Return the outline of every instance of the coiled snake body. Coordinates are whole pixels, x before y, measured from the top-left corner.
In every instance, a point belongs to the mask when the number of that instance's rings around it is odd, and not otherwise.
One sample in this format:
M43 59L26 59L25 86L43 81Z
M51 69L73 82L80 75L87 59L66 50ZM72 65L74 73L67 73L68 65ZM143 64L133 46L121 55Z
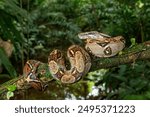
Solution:
M90 31L92 32L87 32L78 34L78 37L85 40L85 47L86 51L81 47L78 45L73 45L69 47L67 51L67 55L70 65L70 69L67 68L67 66L64 55L63 54L60 50L56 49L51 52L48 58L48 62L49 70L54 78L58 79L59 80L63 83L74 83L78 81L84 76L86 75L89 70L91 66L91 59L89 54L87 53L90 53L95 56L100 57L111 57L115 55L122 50L125 46L125 41L123 37L121 36L113 37L113 38L105 34L97 32L98 31ZM36 66L39 64L34 62L29 61L31 62L27 62L25 66L24 71L26 75L28 82L34 82L32 81L39 83L39 80L36 79L38 79L34 73L36 67L33 67L33 65ZM30 71L29 69L27 73L26 66L30 67Z
M89 54L81 47L77 45L73 45L69 47L67 51L67 56L71 65L69 66L71 66L69 70L66 69L65 61L62 52L59 50L55 50L50 53L48 60L49 67L50 71L53 76L54 77L60 80L61 80L62 83L74 83L81 79L81 77L85 75L89 70L91 66L91 60Z

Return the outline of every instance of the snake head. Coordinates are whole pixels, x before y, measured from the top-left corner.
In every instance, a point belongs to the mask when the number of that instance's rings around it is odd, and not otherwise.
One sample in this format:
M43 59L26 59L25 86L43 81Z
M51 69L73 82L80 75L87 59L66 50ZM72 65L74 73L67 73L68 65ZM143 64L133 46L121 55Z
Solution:
M39 79L37 77L34 73L30 72L27 78L26 77L26 81L30 84L30 86L37 90L41 91L45 90L46 85L44 85L42 81Z
M37 90L41 90L40 91L44 89L45 86L44 86L42 82L38 77L37 72L36 74L39 65L40 65L41 62L40 61L32 60L28 60L25 65L23 69L23 74L25 79L30 85L32 87Z

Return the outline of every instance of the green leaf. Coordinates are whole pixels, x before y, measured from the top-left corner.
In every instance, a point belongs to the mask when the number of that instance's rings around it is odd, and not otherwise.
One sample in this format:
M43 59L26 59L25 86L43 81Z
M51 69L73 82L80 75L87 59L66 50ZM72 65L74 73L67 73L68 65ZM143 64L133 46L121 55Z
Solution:
M136 39L135 38L131 38L130 41L131 43L130 47L133 47L136 43Z
M6 95L7 95L7 99L9 99L14 96L14 93L10 91L8 91Z
M136 2L136 6L140 8L141 8L145 5L144 4L141 0L139 0Z
M94 86L94 82L90 81L88 83L87 81L88 88L88 92L92 92L92 87Z
M16 90L18 88L14 85L11 85L7 87L8 90L12 92Z
M17 76L16 70L15 70L10 61L6 55L3 49L1 47L0 49L0 60L1 62L9 73L12 78Z

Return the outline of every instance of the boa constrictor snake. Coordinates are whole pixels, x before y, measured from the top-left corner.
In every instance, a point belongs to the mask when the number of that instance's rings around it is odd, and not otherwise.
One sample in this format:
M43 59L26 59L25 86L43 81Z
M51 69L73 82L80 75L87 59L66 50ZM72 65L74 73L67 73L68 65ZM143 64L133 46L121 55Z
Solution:
M60 50L56 49L49 53L48 62L49 70L53 77L59 80L63 83L74 83L78 81L87 74L87 73L90 69L91 65L91 59L89 53L97 57L110 57L114 56L122 50L125 46L125 39L121 36L113 37L109 37L111 36L95 31L90 31L92 32L87 32L78 34L78 37L81 39L85 40L85 50L81 47L78 45L73 45L69 47L67 51L67 55L70 65L70 69L67 68L68 64L67 66L63 53ZM39 61L31 60L29 60L25 65L23 72L24 72L26 79L31 85L33 87L36 89L42 89L43 86L36 74L36 70L37 66L41 63Z

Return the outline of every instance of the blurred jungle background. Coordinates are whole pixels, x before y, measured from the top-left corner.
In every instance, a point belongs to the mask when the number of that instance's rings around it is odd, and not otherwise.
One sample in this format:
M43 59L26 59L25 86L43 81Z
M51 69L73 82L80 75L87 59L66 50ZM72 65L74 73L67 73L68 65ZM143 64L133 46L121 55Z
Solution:
M123 35L126 40L126 46L127 48L136 44L141 43L150 39L150 4L149 0L0 0L0 84L17 77L17 76L22 75L22 70L24 65L27 60L32 59L39 60L46 63L49 52L56 48L64 50L73 44L81 45L83 42L78 38L77 34L81 32L92 31L98 31L113 36ZM150 63L149 59L144 61L136 61L130 64L120 65L116 67L107 69L102 69L88 73L86 77L77 83L69 85L64 85L56 81L53 81L45 92L41 92L33 90L28 91L25 99L150 99Z

